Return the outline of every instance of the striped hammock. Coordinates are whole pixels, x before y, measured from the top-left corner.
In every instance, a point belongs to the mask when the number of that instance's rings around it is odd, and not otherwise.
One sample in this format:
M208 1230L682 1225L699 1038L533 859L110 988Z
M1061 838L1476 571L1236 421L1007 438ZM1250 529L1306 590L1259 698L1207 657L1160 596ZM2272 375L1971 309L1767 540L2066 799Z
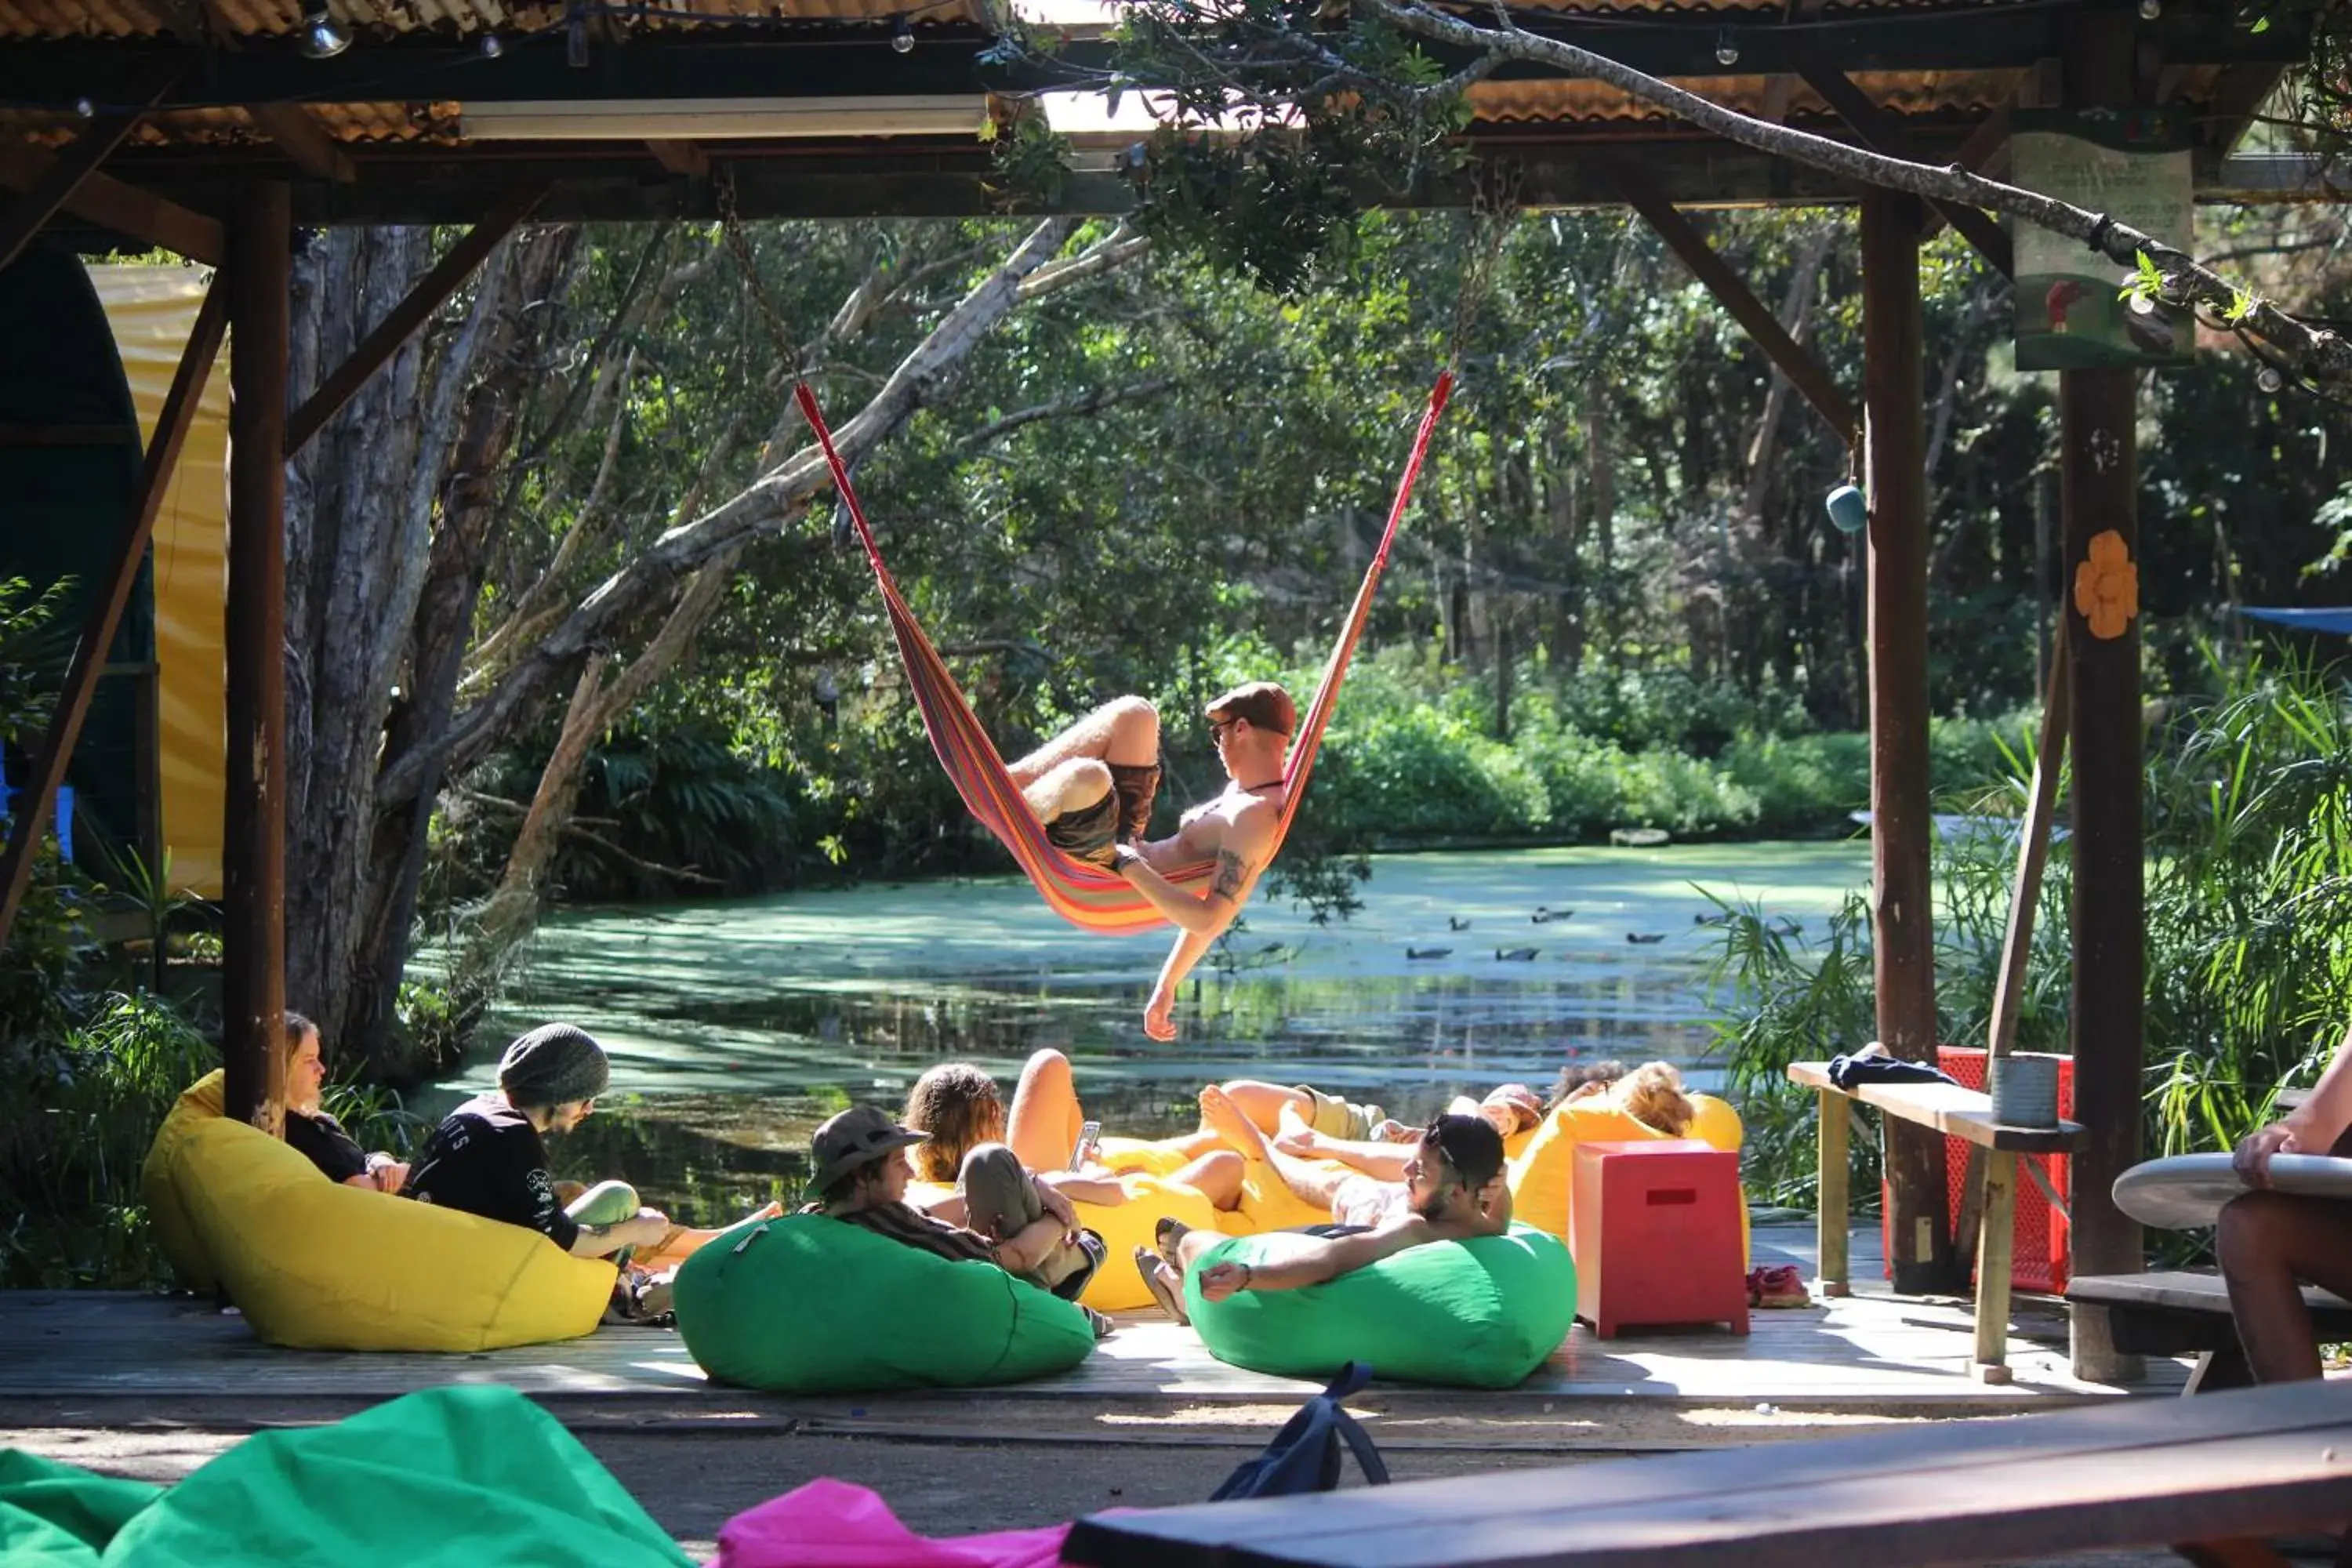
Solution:
M1105 934L1129 934L1166 923L1165 918L1125 879L1055 848L944 663L894 583L813 393L804 383L794 387L798 404L818 440L840 494L873 567L909 680L933 746L970 812L1004 845L1054 910L1076 926ZM1275 842L1286 835L1303 797L1317 753L1437 422L1453 387L1451 373L1441 374L1433 386L1379 543L1290 750L1284 775L1286 794ZM1206 862L1166 873L1178 885L1198 884L1213 868Z

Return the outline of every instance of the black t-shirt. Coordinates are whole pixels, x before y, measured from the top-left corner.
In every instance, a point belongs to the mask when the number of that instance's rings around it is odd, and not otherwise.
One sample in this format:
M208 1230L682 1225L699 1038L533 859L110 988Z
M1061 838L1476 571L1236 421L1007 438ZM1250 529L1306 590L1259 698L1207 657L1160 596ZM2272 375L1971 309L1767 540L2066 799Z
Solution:
M284 1141L310 1159L328 1177L339 1183L352 1175L366 1175L369 1170L366 1154L332 1115L324 1111L306 1112L288 1110L284 1124Z
M417 1199L540 1231L568 1252L580 1230L558 1200L543 1142L531 1123L499 1095L485 1094L460 1105L438 1125L415 1160L403 1192Z

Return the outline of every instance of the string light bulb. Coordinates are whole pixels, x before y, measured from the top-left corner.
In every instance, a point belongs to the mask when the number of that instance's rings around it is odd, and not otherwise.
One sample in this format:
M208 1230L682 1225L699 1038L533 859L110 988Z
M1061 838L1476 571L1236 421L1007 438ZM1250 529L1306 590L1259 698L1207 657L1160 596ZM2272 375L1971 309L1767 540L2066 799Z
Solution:
M2151 21L2157 20L2160 16L2162 10L2161 0L2138 0L2137 14L2143 20Z
M486 32L477 45L478 54L484 59L496 59L503 55L503 42L495 32Z
M905 16L895 18L889 43L893 51L901 55L911 53L916 46L916 40L909 22Z
M95 119L96 105L90 98L85 96L77 99L73 106L75 114L80 119L86 121Z
M350 47L352 39L349 32L337 25L324 5L305 12L298 38L298 47L304 57L314 59L331 58L341 53Z
M1718 64L1727 67L1737 64L1741 55L1733 29L1727 26L1719 30L1714 51L1714 57Z
M2258 373L2256 379L2258 387L2266 394L2276 394L2284 387L2284 376L2274 367L2265 364Z

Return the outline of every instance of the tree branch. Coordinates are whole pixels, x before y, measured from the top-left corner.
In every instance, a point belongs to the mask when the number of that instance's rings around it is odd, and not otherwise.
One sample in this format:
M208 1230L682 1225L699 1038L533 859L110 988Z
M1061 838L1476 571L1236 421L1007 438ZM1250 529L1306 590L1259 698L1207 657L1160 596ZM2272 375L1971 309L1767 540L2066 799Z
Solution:
M1074 398L1032 406L1001 416L958 440L958 448L968 451L982 448L999 438L1033 423L1061 417L1091 416L1119 404L1139 401L1160 394L1177 384L1173 378L1152 378L1123 386L1101 388Z
M1608 84L1730 142L1853 179L1934 201L1955 203L2002 213L2074 240L2127 269L2142 252L2163 276L2166 299L2206 306L2261 339L2306 378L2352 383L2352 344L2334 331L2314 327L2243 291L2178 247L2104 215L1971 173L1960 164L1940 167L1901 160L1748 116L1575 45L1529 33L1517 26L1481 26L1413 0L1360 0L1364 11L1410 33L1505 59L1540 63Z
M795 515L831 481L821 455L813 445L803 447L705 515L665 531L593 591L431 742L413 748L389 764L378 779L376 810L394 810L414 798L433 767L457 773L481 761L499 742L515 716L538 700L612 627L641 611L671 583L753 531ZM836 431L836 447L852 462L883 442L922 405L939 398L958 366L982 338L1028 299L1022 287L1055 258L1077 220L1056 216L1040 224L900 361L876 396ZM1074 268L1057 273L1057 286L1092 277L1142 251L1120 247L1082 272Z

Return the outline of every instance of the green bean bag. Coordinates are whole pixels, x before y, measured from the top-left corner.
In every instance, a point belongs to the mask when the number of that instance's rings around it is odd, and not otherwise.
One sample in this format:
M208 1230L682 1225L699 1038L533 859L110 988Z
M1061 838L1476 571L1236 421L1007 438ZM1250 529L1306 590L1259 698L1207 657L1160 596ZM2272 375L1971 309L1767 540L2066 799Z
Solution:
M1188 1312L1211 1354L1231 1364L1273 1374L1323 1378L1353 1361L1368 1362L1379 1377L1478 1387L1508 1387L1522 1382L1563 1342L1573 1322L1577 1293L1574 1263L1559 1237L1515 1223L1507 1235L1417 1246L1326 1283L1293 1290L1244 1290L1214 1304L1202 1300L1197 1281L1202 1269L1223 1261L1263 1266L1314 1243L1296 1233L1268 1233L1223 1240L1203 1254L1185 1282Z
M677 1271L674 1305L679 1332L690 1354L715 1380L775 1392L815 1394L1012 1383L1066 1371L1084 1360L1095 1346L1091 1322L1078 1308L983 1262L951 1261L823 1215L797 1215L739 1226L700 1247Z

